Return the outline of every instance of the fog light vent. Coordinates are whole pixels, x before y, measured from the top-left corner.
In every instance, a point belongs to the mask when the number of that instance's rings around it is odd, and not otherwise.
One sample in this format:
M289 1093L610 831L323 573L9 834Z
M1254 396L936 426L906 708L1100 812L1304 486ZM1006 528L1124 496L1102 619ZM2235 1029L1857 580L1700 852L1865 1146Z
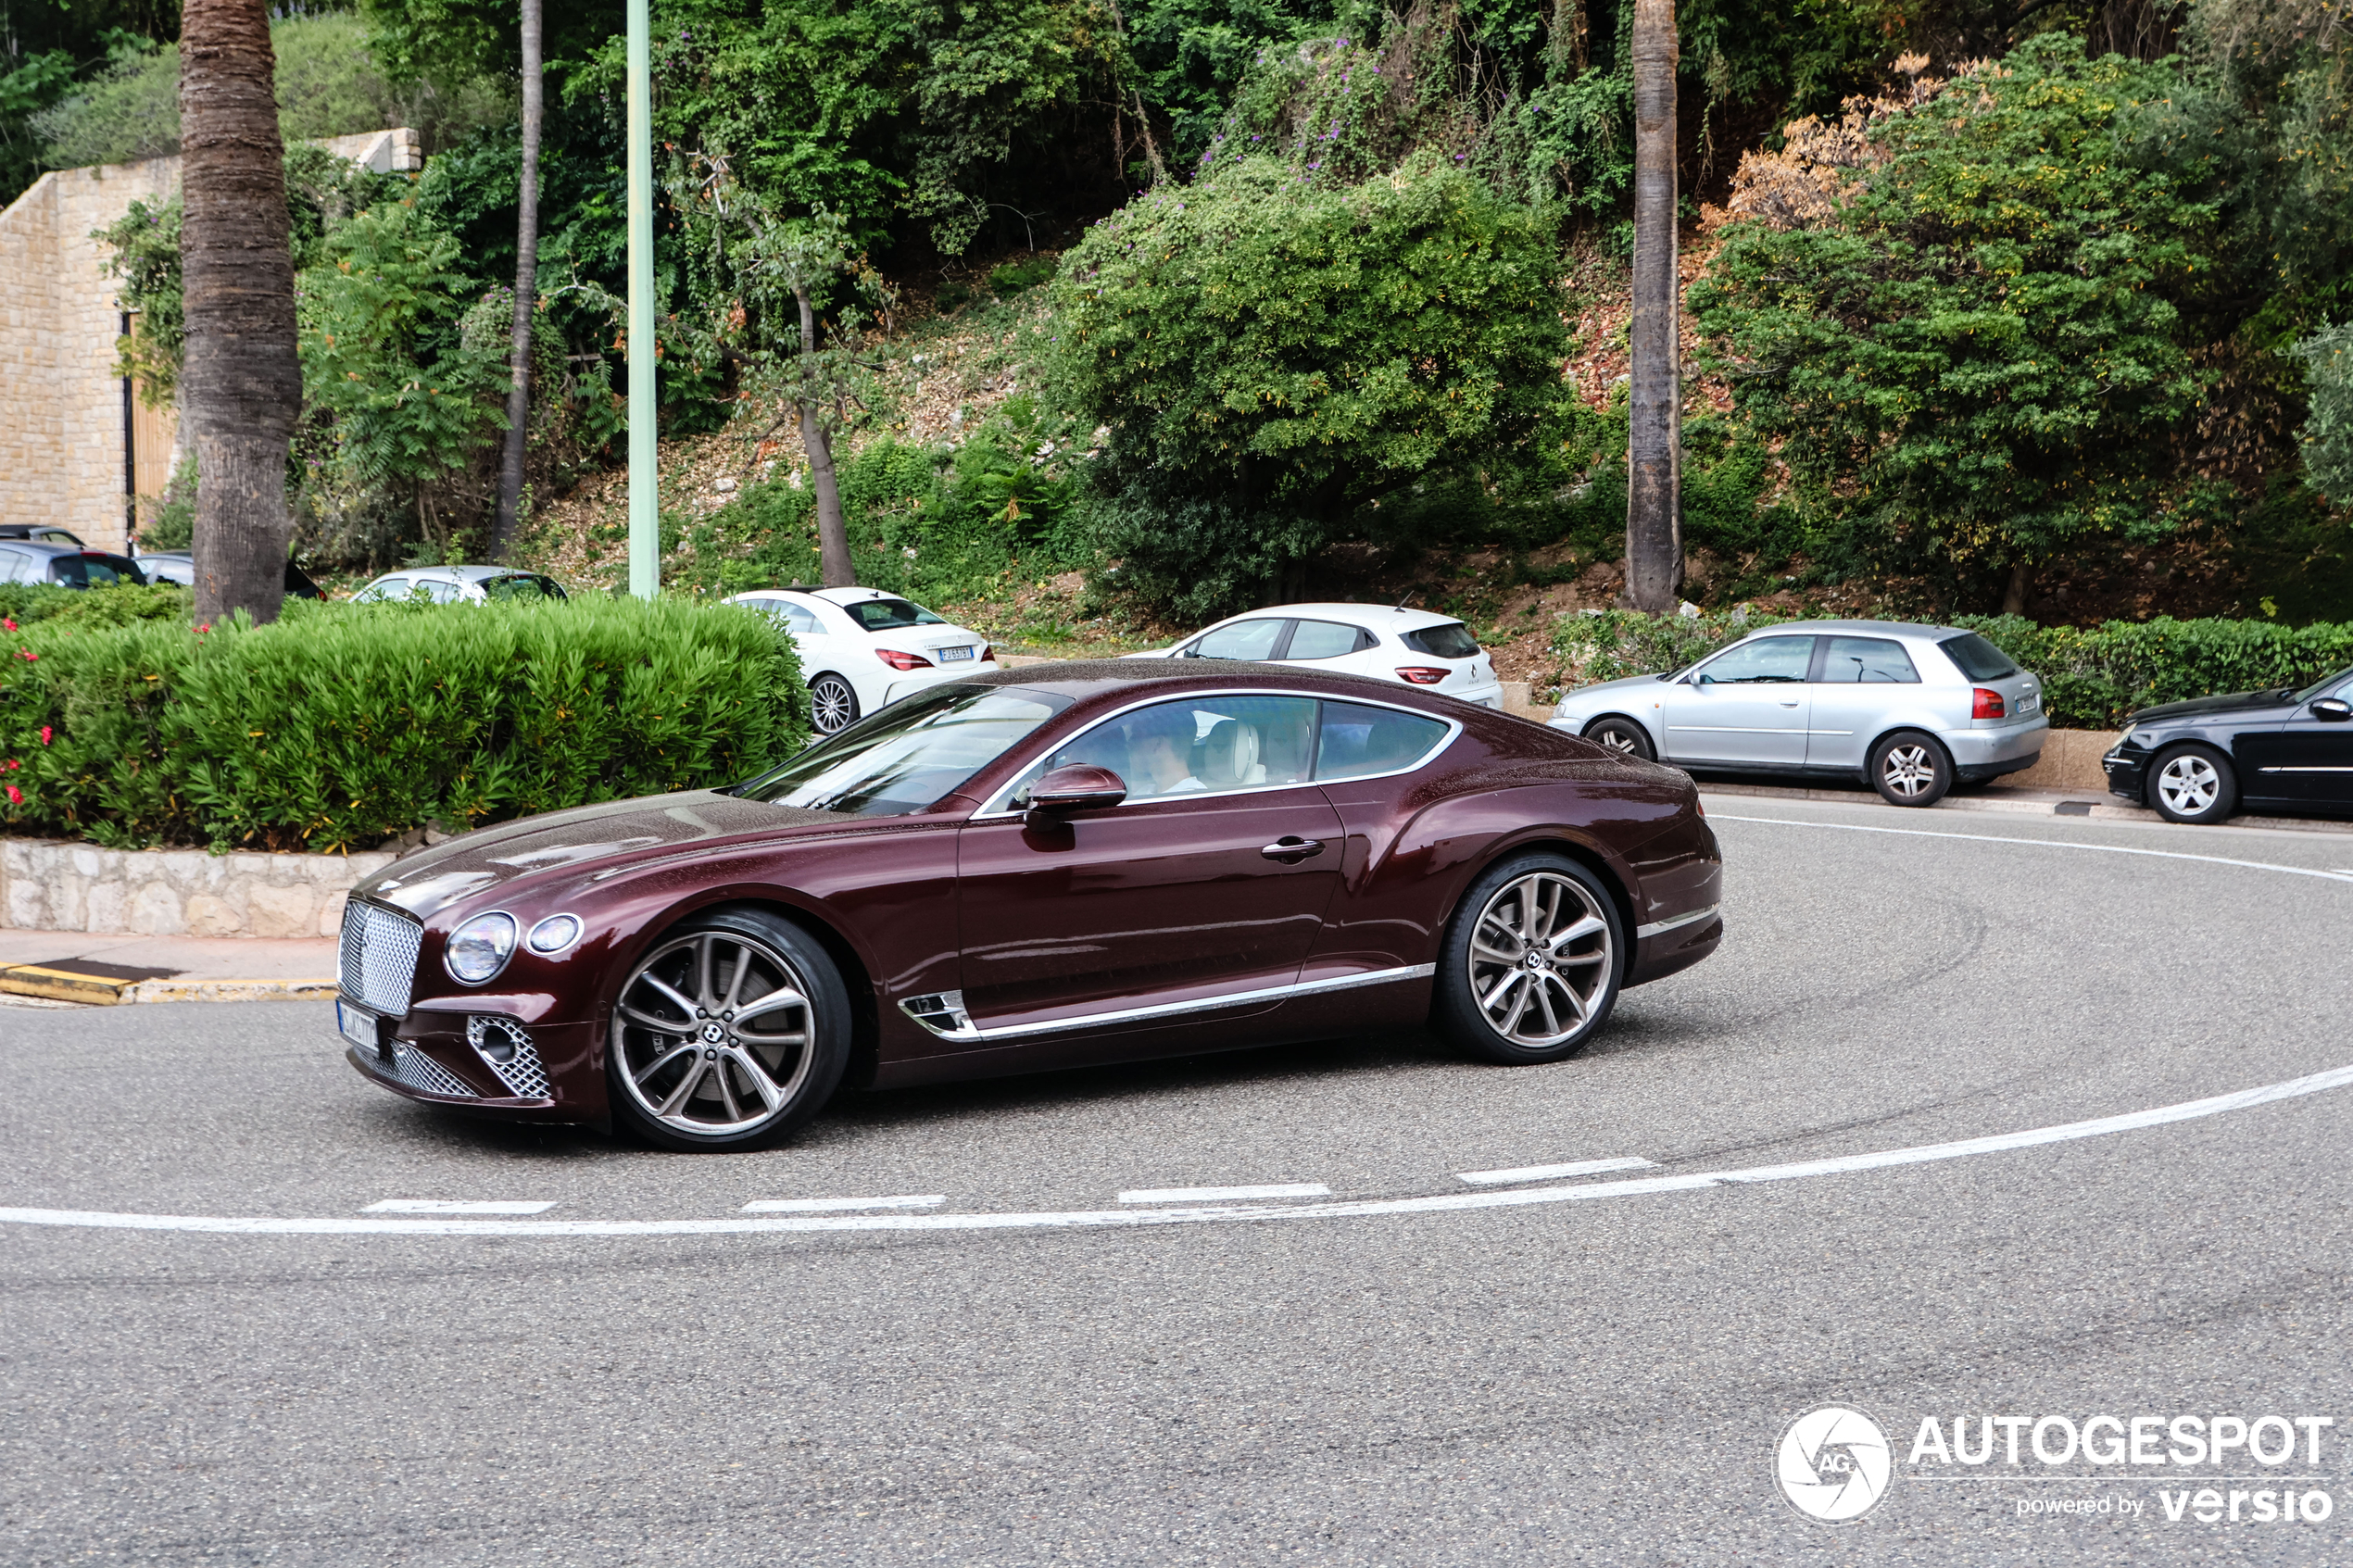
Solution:
M470 1045L515 1098L552 1099L550 1083L535 1043L522 1025L503 1017L474 1015L467 1021L467 1036Z

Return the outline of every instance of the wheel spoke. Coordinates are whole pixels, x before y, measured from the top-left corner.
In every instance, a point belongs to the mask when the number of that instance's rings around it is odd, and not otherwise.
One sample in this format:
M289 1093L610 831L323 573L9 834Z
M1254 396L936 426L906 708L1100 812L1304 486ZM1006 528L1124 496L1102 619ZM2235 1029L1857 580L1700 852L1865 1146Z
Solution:
M761 1017L771 1011L788 1006L807 1006L807 997L788 983L735 1010L739 1022Z
M1506 952L1481 943L1475 934L1472 945L1472 952L1491 961L1507 965L1517 962L1521 956L1521 952Z
M742 1110L735 1095L727 1070L728 1061L725 1057L710 1064L710 1070L719 1091L726 1114L725 1118L729 1123L744 1121Z
M650 986L680 1009L684 1020L692 1021L697 1011L697 1006L683 994L663 981L648 968L637 977L638 983Z
M1528 1009L1531 987L1523 986L1515 998L1510 1013L1501 1025L1501 1032L1508 1038L1516 1034L1521 1018Z
M677 1060L681 1054L692 1057L698 1047L690 1041L673 1047L660 1056L650 1064L641 1072L633 1072L631 1075L638 1085L643 1086L664 1067Z
M1585 998L1562 977L1554 975L1551 977L1553 985L1557 986L1567 1002L1573 1022L1581 1022L1588 1016L1589 1010Z
M750 967L752 956L750 948L738 943L736 947L736 957L725 996L721 1001L720 1010L723 1013L735 1010L744 979Z
M676 1117L698 1086L706 1070L705 1065L698 1059L690 1067L673 1092L657 1109L657 1113L665 1118Z
M808 1039L807 1032L792 1032L781 1034L764 1034L739 1029L736 1031L736 1039L746 1044L760 1046L804 1046Z
M715 937L707 933L697 940L695 955L695 982L700 1007L704 1011L716 1012L712 970Z
M1481 998L1480 1007L1491 1016L1498 1003L1512 987L1526 978L1526 972L1514 967L1505 973L1500 982Z
M694 1025L690 1020L670 1020L623 1004L617 1010L625 1022L658 1035L675 1035L692 1032Z
M1560 1025L1550 998L1551 985L1548 977L1540 977L1529 989L1532 998L1542 1014L1544 1021L1543 1034L1549 1035L1560 1033Z
M1606 930L1606 923L1597 916L1590 913L1576 922L1567 929L1555 935L1550 943L1557 960L1560 948L1567 944Z
M764 1067L752 1053L731 1048L726 1054L726 1059L733 1061L748 1080L751 1089L760 1098L763 1110L772 1111L777 1108L781 1094L781 1086L772 1077Z

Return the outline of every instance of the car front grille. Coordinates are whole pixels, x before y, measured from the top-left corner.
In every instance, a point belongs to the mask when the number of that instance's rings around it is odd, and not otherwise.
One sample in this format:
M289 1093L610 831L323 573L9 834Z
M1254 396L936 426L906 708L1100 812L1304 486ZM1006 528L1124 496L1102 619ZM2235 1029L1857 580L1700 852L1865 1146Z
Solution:
M453 1098L481 1098L475 1090L409 1042L396 1040L392 1045L392 1060L387 1064L378 1061L379 1070L408 1087L422 1093Z
M422 939L422 925L406 915L354 898L346 903L340 942L340 985L343 995L375 1012L396 1018L408 1012Z

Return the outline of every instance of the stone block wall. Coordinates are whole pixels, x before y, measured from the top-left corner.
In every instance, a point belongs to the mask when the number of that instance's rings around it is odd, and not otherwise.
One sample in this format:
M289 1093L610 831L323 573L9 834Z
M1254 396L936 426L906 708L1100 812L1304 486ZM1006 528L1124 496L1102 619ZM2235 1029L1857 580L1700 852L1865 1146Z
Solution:
M215 855L200 850L110 850L71 841L0 840L0 925L18 929L162 935L308 937L337 935L347 892L397 858L389 852L341 856L254 853Z
M45 173L0 215L0 522L53 524L69 528L94 547L121 551L128 542L123 382L114 373L121 322L117 281L105 274L106 251L91 233L120 220L134 200L155 203L177 190L181 159L170 157ZM383 172L413 171L422 167L417 134L405 128L324 140L327 149ZM151 455L139 466L150 475L170 471Z

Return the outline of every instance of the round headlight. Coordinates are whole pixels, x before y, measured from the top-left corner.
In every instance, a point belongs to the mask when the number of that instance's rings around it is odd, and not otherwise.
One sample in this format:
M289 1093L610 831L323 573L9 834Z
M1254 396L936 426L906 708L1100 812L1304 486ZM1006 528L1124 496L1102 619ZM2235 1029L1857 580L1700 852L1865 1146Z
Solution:
M518 933L515 920L504 912L492 912L473 917L459 927L450 937L445 950L445 965L452 976L469 985L480 985L491 979L500 971L514 950Z
M577 940L582 931L582 923L574 915L559 914L543 919L534 926L528 935L527 944L533 951L544 955L560 952Z

